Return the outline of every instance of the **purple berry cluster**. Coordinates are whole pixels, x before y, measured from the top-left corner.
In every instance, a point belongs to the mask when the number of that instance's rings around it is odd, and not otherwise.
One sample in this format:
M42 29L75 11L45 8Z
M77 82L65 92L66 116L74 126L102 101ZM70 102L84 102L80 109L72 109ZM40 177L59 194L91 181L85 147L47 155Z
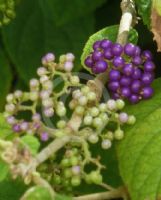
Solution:
M128 99L132 103L136 103L143 99L147 99L151 98L154 92L151 86L154 79L154 73L155 65L152 60L152 55L149 50L141 51L140 47L130 43L128 43L124 46L117 43L113 43L107 39L103 39L103 40L95 42L93 46L93 51L85 60L85 65L91 69L93 73L97 74L102 73L108 70L109 74L108 88L111 93L112 98L116 99L123 98Z

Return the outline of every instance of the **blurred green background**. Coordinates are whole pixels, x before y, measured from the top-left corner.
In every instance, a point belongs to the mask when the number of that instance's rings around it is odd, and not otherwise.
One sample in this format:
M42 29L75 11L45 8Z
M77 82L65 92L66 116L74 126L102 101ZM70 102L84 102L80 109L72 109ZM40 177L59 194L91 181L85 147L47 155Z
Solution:
M75 70L82 70L80 64L80 56L85 43L90 35L103 28L114 24L118 24L121 16L120 4L120 0L44 0L21 0L16 9L16 18L8 25L2 27L0 31L0 109L2 112L5 101L5 97L7 93L16 89L16 88L23 89L27 89L29 79L36 76L36 68L41 65L41 57L46 53L50 51L55 53L58 57L61 54L68 52L72 52L76 55ZM157 66L156 73L157 77L161 75L161 70L160 66L161 60L161 54L157 52L156 44L153 40L153 35L143 24L141 19L136 27L139 34L139 45L144 49L150 49L153 53L155 62Z

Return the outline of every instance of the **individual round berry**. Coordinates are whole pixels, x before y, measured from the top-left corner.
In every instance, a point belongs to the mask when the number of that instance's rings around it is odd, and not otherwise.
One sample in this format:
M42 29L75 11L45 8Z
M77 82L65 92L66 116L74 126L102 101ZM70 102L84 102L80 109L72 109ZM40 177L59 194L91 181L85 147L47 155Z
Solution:
M89 175L92 182L96 184L101 184L102 182L102 175L97 171L92 171Z
M8 94L6 98L6 100L8 103L12 103L12 102L14 99L14 95L12 94Z
M116 101L112 99L111 99L107 101L107 108L112 111L115 110L116 110L117 106L116 108Z
M54 115L54 111L53 108L52 108L48 107L50 108L45 108L44 111L44 115L47 117L52 117Z
M72 76L71 75L70 80L72 84L72 85L76 85L79 84L80 80L78 76Z
M93 45L93 49L96 50L99 48L100 48L101 41L96 41Z
M100 60L101 58L102 60L103 55L104 54L100 51L97 50L93 52L92 57L93 61L95 61L95 62Z
M121 80L120 78L120 85L123 86L129 86L131 83L131 78L125 76L122 76Z
M140 96L136 94L132 94L129 98L129 101L134 104L138 103L140 99L139 97Z
M134 70L134 68L132 64L130 63L127 64L126 63L122 69L123 74L127 76L131 76L133 74Z
M94 65L94 63L91 56L88 56L85 60L85 62L84 62L87 67L92 68Z
M135 116L132 115L128 117L128 119L127 123L131 125L133 125L136 121L136 120Z
M135 68L132 76L133 79L140 79L142 75L142 71L138 68Z
M66 121L62 120L59 120L57 123L57 128L61 129L65 128L66 124Z
M49 136L47 132L42 132L40 136L42 142L43 141L45 142L49 140Z
M115 139L119 140L123 139L124 135L124 134L123 130L119 129L117 129L114 133L114 135Z
M142 97L145 99L149 99L151 96L152 98L152 96L154 92L153 88L149 87L144 87L142 90Z
M66 60L72 62L74 61L75 57L73 53L67 53L66 56Z
M60 117L62 117L66 115L66 108L63 106L58 106L56 110L57 115Z
M32 115L32 120L36 122L41 120L41 115L38 113L36 113Z
M27 131L29 127L29 126L28 122L23 121L25 122L20 123L20 129L23 131Z
M106 104L105 103L101 103L99 106L99 110L102 112L106 112L107 108Z
M129 87L124 87L122 88L121 89L121 95L124 97L129 97L131 95L131 91L130 91Z
M112 54L112 49L110 48L106 49L104 51L104 58L110 60L114 57L113 52Z
M153 57L151 52L148 50L146 50L142 52L142 57L146 59L147 60L152 60Z
M119 121L122 123L126 123L128 121L128 117L127 113L126 113L123 112L119 114Z
M107 113L102 113L99 115L99 119L100 117L104 123L107 123L109 121L109 117L108 117Z
M150 72L154 71L155 67L154 63L151 61L146 61L144 65L144 71L146 72Z
M96 128L101 128L103 126L103 122L101 118L99 117L97 117L93 119L93 126Z
M94 117L98 116L99 112L99 109L97 107L93 107L92 109L91 107L90 113L92 117Z
M133 55L138 56L140 56L141 52L141 48L139 46L135 46L135 54Z
M72 171L73 175L79 175L81 171L81 167L78 165L74 166L72 166Z
M89 135L88 140L90 143L95 144L99 141L99 139L98 135L93 133L94 134Z
M78 89L79 90L75 90L72 95L73 98L75 99L79 99L82 95L81 91Z
M65 170L64 168L63 174L65 178L70 178L72 176L72 172L70 168L66 168Z
M112 45L112 52L114 56L120 56L123 51L123 47L118 43L116 43Z
M139 94L139 90L140 91L142 86L142 82L139 80L134 80L131 85L131 90L132 92L137 94L138 92Z
M72 177L71 181L71 185L75 187L80 185L81 184L81 180L79 176L75 176L73 177Z
M52 107L54 104L53 100L51 99L53 98L47 98L42 100L42 105L45 107Z
M71 72L74 66L72 62L70 61L66 61L64 64L64 70L67 72Z
M23 94L21 90L17 90L14 92L14 96L17 98L21 98Z
M88 100L86 96L81 96L78 100L78 101L81 106L85 106L87 104Z
M47 75L44 75L40 77L40 83L43 84L50 79L49 78Z
M87 86L83 86L81 89L81 92L84 93L82 94L86 96L90 91L90 88Z
M83 121L85 125L91 125L93 120L92 116L88 115L84 117L84 121Z
M140 56L135 56L134 58L133 56L132 63L135 65L141 65L142 64L142 60Z
M105 139L106 138L112 141L114 137L114 135L112 131L108 131L105 135Z
M20 125L18 124L14 124L12 128L14 132L18 132L17 133L21 131Z
M5 111L7 111L9 113L13 113L15 111L16 107L14 104L10 103L11 104L7 104L5 107Z
M144 86L145 85L149 85L153 82L153 78L154 79L152 74L148 72L147 72L143 74L141 80Z
M121 73L117 70L112 69L111 71L110 69L109 75L109 79L112 81L116 81L120 79L121 75Z
M116 102L117 109L118 109L120 110L124 108L125 104L123 100L121 99L117 99Z
M101 41L100 46L101 48L106 49L112 46L112 42L109 40L105 39Z
M96 71L94 72L98 73L102 73L106 71L108 67L108 65L106 61L100 60L101 61L97 61L95 64L95 69Z
M39 81L36 79L31 79L30 82L30 87L33 88L34 88L39 86Z
M40 93L40 97L44 100L44 99L48 99L50 95L50 92L46 90L42 90Z
M134 56L136 51L136 46L131 43L129 43L125 45L124 48L124 53L129 56Z
M120 85L118 81L111 81L113 82L109 82L108 87L111 91L115 92L116 91L120 88Z
M12 125L15 124L16 120L14 116L8 116L7 119L8 124Z
M114 57L113 61L113 65L118 68L119 67L123 67L125 62L123 58L121 56L118 56Z
M37 74L40 76L44 75L48 72L47 71L45 67L39 67L37 70Z
M83 115L84 114L84 110L85 110L83 106L78 106L75 108L75 112L79 115Z
M96 99L96 94L95 93L91 91L91 93L90 91L87 95L87 99L90 101L95 101Z
M111 148L112 144L112 142L108 139L104 139L101 144L101 147L106 150L107 149Z

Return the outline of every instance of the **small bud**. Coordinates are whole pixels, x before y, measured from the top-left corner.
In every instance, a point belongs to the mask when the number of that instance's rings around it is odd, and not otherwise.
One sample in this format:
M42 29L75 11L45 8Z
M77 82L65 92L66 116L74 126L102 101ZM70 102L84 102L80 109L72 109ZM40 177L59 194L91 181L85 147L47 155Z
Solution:
M42 64L45 65L49 63L54 61L55 59L55 55L52 53L48 53L43 57L42 58Z
M12 125L16 123L16 120L14 116L8 116L7 119L8 124Z
M72 76L70 79L70 81L72 85L76 85L79 84L80 80L78 76Z
M37 88L39 85L39 81L36 79L31 79L30 81L30 85L31 89Z
M52 117L54 115L54 111L53 108L52 108L48 107L50 108L45 108L44 111L44 115L47 117Z
M14 132L20 132L21 130L21 129L19 124L15 124L15 126L14 124L12 128Z
M37 70L37 74L40 76L42 76L46 74L47 72L46 68L42 67L39 67Z
M119 129L115 131L114 134L115 139L119 140L123 139L124 135L124 132L120 129Z
M94 107L90 109L90 113L92 117L94 117L98 116L99 112L99 109L96 107Z
M117 106L116 105L116 101L112 99L111 99L107 101L107 108L112 111L115 110L116 110Z
M95 101L96 99L96 94L93 92L89 92L87 95L87 99L90 101Z
M87 125L91 125L93 121L93 120L92 116L88 115L84 117L84 124Z
M8 103L12 103L14 99L14 95L12 94L8 94L6 98L6 99Z
M39 93L35 91L33 91L29 93L29 97L31 101L35 101L38 100L39 96Z
M17 98L21 98L23 94L21 90L18 90L14 92L14 96Z
M69 61L66 61L64 64L64 70L67 72L71 72L73 68L73 63Z
M23 132L24 131L28 130L29 126L28 122L23 121L25 122L20 123L20 128Z
M73 98L75 99L79 99L82 95L81 91L79 90L75 90L72 95Z
M125 104L123 100L121 99L117 99L116 102L117 109L118 109L120 110L124 108Z
M85 111L84 107L80 106L78 106L75 108L75 112L79 115L83 115L84 113L84 109Z
M96 128L101 128L103 126L103 122L101 118L97 117L93 119L93 126Z
M99 140L99 138L97 134L92 134L88 137L88 141L93 144L96 144Z
M65 128L66 124L66 121L62 120L61 120L57 122L57 128L58 128L62 129Z
M131 125L133 125L136 121L136 120L135 116L132 115L128 117L128 119L127 123Z
M81 170L80 166L78 165L72 167L72 171L73 175L79 175Z
M80 96L80 99L79 97L78 101L81 106L85 106L86 105L88 101L86 97L87 96Z
M48 99L43 99L42 104L44 107L53 107L54 103L52 99L53 98L46 98Z
M40 83L42 84L50 79L49 78L49 77L45 75L44 75L40 77Z
M50 92L46 90L42 90L40 93L40 97L44 100L44 99L48 99L50 96Z
M119 121L122 123L126 123L128 121L128 117L127 113L123 113L123 112L119 114Z
M101 145L103 149L107 149L111 148L112 144L110 140L106 139L104 139L101 144Z
M51 81L47 80L49 81L44 82L42 86L44 90L53 90L53 85L52 81Z
M41 115L38 113L36 113L32 115L32 120L36 122L40 121L41 119Z
M7 111L9 113L13 113L14 112L16 108L14 104L10 103L9 105L8 103L5 107L5 111Z
M102 112L106 112L107 111L107 107L105 103L101 103L99 106L99 110Z
M85 96L90 92L90 88L87 86L83 86L85 87L82 87L81 91Z
M75 58L74 54L70 53L67 53L66 56L66 60L69 61L73 62Z

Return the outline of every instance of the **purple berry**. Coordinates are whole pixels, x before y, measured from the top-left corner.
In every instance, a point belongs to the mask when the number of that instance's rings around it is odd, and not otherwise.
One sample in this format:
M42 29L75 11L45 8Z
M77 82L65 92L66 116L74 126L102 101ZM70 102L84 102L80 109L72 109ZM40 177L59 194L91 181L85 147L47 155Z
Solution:
M138 56L140 56L141 52L141 50L139 46L135 46L135 54L133 55Z
M142 60L140 56L137 56L133 57L132 61L134 65L141 65L142 64Z
M93 45L93 49L96 50L99 48L100 48L101 41L96 41Z
M154 92L153 88L149 87L144 87L142 91L142 96L144 99L148 99L151 98Z
M135 68L132 76L133 79L140 79L142 75L142 71L138 68Z
M109 49L105 49L104 54L104 58L110 60L115 56L113 54L111 48L107 48Z
M129 43L125 45L124 48L124 53L129 56L134 56L136 52L136 46L131 43Z
M48 141L49 137L48 133L46 132L41 133L41 137L40 135L42 141L45 141L43 142Z
M153 62L151 61L146 61L144 65L144 70L147 72L152 72L155 68L155 66Z
M19 124L15 124L15 126L14 124L12 128L14 132L20 132L21 130L21 129Z
M124 97L129 97L131 95L131 91L130 91L129 87L124 87L122 88L121 89L121 95Z
M151 52L148 50L146 50L142 52L142 57L146 59L147 60L152 60L153 57Z
M133 94L129 97L129 101L134 104L138 103L139 101L140 100L138 95L134 94Z
M122 76L121 80L120 78L120 85L123 86L129 86L131 83L131 78L125 76Z
M134 80L131 85L131 91L134 93L139 93L139 92L141 89L142 84L140 80Z
M112 69L109 73L109 79L112 81L116 81L120 79L121 75L121 73L117 70Z
M109 83L108 86L108 87L110 90L115 92L116 91L120 88L120 86L119 82L115 81L113 81Z
M92 68L94 64L94 63L91 56L88 56L85 60L85 65L90 68Z
M114 58L113 61L113 65L116 67L123 67L123 66L125 62L123 58L119 56L118 56Z
M103 57L103 53L100 51L97 50L93 52L92 57L93 61L98 61Z
M98 61L94 64L96 65L94 66L97 73L102 73L106 71L108 67L108 65L106 61L100 60L102 61Z
M152 76L154 75L148 72L147 72L143 74L141 79L143 84L146 85L150 85L153 81L154 77Z
M112 46L112 42L109 40L105 39L101 41L100 46L104 49L106 49Z
M126 64L125 64L122 70L123 74L127 76L131 76L133 74L134 70L134 68L132 64L130 63Z
M123 51L123 47L118 43L114 43L116 44L113 44L112 48L112 52L114 56L120 56Z

